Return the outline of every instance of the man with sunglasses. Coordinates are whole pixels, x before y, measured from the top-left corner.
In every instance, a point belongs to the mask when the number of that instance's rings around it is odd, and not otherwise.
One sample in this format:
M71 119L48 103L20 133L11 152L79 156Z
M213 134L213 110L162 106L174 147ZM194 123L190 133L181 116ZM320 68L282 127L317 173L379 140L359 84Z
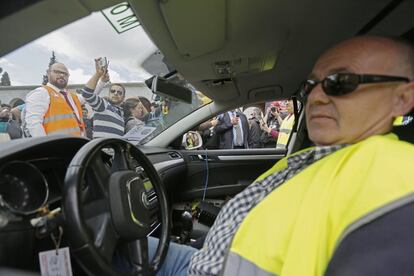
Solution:
M93 120L93 138L110 137L120 137L124 135L125 131L124 113L123 110L122 105L124 101L126 92L125 88L122 84L112 83L109 88L109 93L107 97L100 96L95 90L100 90L100 88L96 88L98 82L101 77L107 73L107 68L100 68L99 60L95 60L96 73L92 76L90 80L82 91L82 94L85 100L91 107L94 111Z
M165 261L157 275L274 275L283 276L298 275L331 276L354 275L414 275L413 249L414 245L414 145L398 140L397 136L391 133L394 119L407 113L414 108L414 50L411 45L395 39L373 36L360 36L342 42L325 52L317 61L308 79L302 87L301 95L306 97L306 120L309 136L315 145L284 158L244 190L226 203L209 232L202 248L198 251L181 245L171 244ZM154 251L154 239L149 239L150 254Z

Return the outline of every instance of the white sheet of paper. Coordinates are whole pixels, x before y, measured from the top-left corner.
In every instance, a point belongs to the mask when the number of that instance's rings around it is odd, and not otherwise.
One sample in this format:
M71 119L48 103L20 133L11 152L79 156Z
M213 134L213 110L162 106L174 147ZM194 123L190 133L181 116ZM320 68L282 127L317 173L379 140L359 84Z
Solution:
M153 132L156 128L157 127L141 126L139 127L135 126L122 137L125 138L129 140L138 141L140 141L147 136Z
M52 250L39 252L39 257L41 272L41 276L72 276L72 269L71 265L69 249L68 247L58 248L58 254L56 254L56 249Z

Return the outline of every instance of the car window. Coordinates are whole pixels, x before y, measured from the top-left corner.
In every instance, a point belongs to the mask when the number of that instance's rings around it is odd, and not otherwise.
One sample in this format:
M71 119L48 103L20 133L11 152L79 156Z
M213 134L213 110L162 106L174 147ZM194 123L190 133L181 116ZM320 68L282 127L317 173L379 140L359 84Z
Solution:
M275 101L262 102L251 105L243 106L222 113L204 122L198 126L192 131L183 137L182 146L187 149L208 149L213 150L220 149L229 150L252 149L266 148L271 149L286 149L289 143L292 142L290 138L295 121L293 106L293 101L289 100L279 100ZM198 143L199 136L202 141L202 143Z
M80 134L92 139L98 137L96 132L126 137L142 144L149 141L182 118L211 101L178 74L171 76L172 80L190 89L192 93L192 99L189 103L176 100L172 98L153 94L144 81L154 75L164 75L173 70L163 61L163 56L145 32L127 3L122 3L95 13L52 32L0 58L0 141L52 134L45 129L46 134L33 126L45 128L46 121L58 118L46 115L50 110L50 103L55 101L50 99L51 92L44 90L40 93L34 91L50 84L49 73L55 74L58 80L66 78L67 86L62 89L56 89L56 85L51 87L59 94L63 89L69 96L66 100L72 109L64 111L59 107L53 112L59 116L70 116L75 115L79 126L83 123L84 131ZM98 58L107 66L108 79L101 78L94 92L101 100L82 101L81 97L85 98L82 90L95 71L94 59ZM123 97L123 101L112 105L111 86L118 83L123 89L114 89L115 93ZM61 62L66 68L49 70L50 66ZM72 95L79 96L80 106L72 99ZM102 119L109 115L114 117L108 121ZM106 133L102 128L113 129Z

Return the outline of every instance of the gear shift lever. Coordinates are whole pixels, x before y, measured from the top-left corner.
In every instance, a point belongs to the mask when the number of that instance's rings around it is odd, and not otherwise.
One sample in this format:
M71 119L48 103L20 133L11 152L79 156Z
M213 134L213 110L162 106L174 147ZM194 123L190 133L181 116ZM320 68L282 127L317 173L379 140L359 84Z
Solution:
M191 212L185 211L181 214L181 221L182 225L181 238L180 236L181 243L185 244L186 243L189 241L191 232L193 228L193 224Z

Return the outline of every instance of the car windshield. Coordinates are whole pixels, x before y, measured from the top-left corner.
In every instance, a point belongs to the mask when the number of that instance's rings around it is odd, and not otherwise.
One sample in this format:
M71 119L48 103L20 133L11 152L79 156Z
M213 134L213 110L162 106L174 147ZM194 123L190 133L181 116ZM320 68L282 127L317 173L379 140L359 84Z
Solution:
M70 97L65 98L71 107L71 111L56 111L59 116L72 116L84 127L80 134L91 138L99 137L98 133L115 134L144 144L185 116L211 101L178 74L172 76L172 81L187 88L192 93L191 102L184 102L168 96L154 94L144 81L155 75L163 76L175 70L164 62L163 56L147 35L126 2L90 15L54 31L0 58L0 141L42 135L34 127L35 123L47 131L59 125L48 126L48 121L53 121L52 110L56 105L55 100L45 86L57 90L63 90L71 95L76 94L80 99L84 97L83 89L96 71L94 59L98 59L107 69L109 79L107 83L103 75L94 92L104 105L96 105L96 102L80 100L80 105ZM55 74L58 82L67 76L67 86L59 89L48 74ZM43 88L43 95L30 98L28 103L28 96ZM52 67L55 63L65 65L66 69ZM119 84L118 88L124 88L118 92L112 88L115 84ZM108 118L111 114L117 118Z

